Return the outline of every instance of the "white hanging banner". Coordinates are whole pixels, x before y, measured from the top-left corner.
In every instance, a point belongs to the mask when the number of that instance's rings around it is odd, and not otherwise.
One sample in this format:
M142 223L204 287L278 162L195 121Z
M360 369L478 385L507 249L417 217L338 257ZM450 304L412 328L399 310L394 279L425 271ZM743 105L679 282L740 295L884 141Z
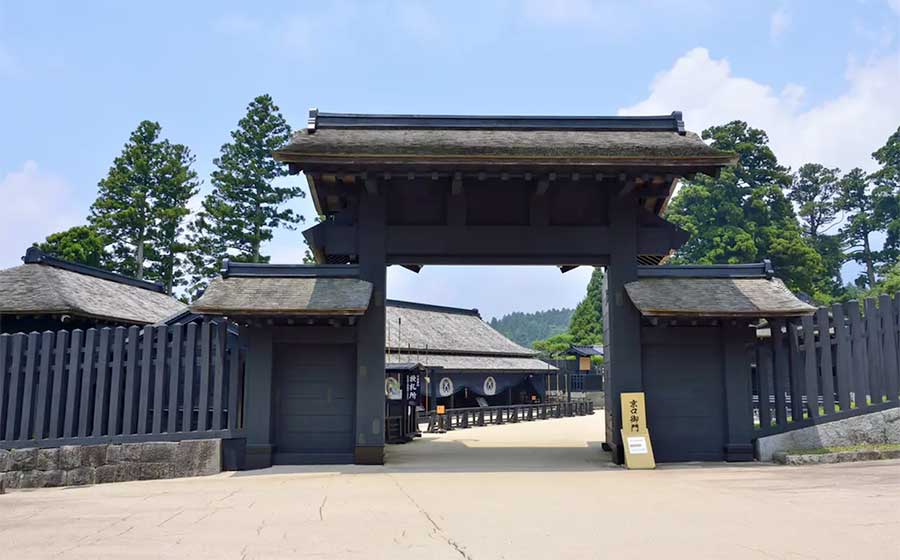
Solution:
M444 377L440 380L438 388L440 396L445 397L451 396L454 393L452 380L448 377Z
M484 380L483 389L483 394L487 396L492 396L496 394L497 386L496 380L493 376L489 376Z

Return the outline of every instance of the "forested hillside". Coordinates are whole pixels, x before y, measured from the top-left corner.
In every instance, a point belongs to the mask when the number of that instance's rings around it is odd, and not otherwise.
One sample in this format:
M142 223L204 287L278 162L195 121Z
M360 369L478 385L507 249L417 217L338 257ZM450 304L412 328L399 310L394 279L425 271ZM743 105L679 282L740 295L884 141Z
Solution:
M531 313L515 312L499 318L492 318L488 323L494 328L512 340L526 347L531 347L533 342L551 337L567 331L574 309L562 308L564 309L553 309Z

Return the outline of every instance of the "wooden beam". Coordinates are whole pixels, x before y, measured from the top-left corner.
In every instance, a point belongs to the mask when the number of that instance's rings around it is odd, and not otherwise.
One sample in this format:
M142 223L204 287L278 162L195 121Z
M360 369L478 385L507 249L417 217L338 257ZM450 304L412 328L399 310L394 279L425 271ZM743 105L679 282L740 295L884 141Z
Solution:
M605 226L388 226L386 234L387 257L389 264L542 264L563 265L602 264L616 242L609 227ZM323 255L358 255L356 225L340 225L327 220L303 232L314 252L321 251ZM652 225L641 224L637 237L638 255L665 255L681 246L688 238L688 233L658 217Z

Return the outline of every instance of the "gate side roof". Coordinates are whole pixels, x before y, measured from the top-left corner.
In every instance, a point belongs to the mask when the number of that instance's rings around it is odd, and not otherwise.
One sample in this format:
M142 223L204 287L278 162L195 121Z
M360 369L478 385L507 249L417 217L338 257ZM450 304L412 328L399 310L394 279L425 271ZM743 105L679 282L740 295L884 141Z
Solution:
M638 280L625 285L626 292L642 315L650 317L768 318L810 315L815 312L815 308L797 298L779 279L772 277L770 264L766 263L755 265L711 266L666 266L641 268Z

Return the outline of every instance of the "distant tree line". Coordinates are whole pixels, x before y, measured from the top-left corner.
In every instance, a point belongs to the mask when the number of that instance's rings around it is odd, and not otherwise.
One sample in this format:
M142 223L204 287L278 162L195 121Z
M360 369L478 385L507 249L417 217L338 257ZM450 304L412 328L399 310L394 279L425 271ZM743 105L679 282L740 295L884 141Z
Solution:
M499 318L492 318L489 322L490 326L520 345L530 347L535 341L547 338L566 332L572 317L574 309L564 308L558 309L554 308L549 310L539 311L531 313L515 312L505 315Z
M169 294L181 288L190 296L196 295L221 268L225 259L243 262L269 262L264 247L278 227L293 228L304 219L286 206L290 201L305 194L300 187L278 179L288 175L287 167L272 158L272 152L287 143L291 135L291 129L269 95L260 95L251 101L228 142L222 145L210 178L211 189L204 195L197 214L191 215L189 201L200 192L201 182L193 168L196 159L187 147L162 138L160 123L145 120L140 123L113 162L105 178L99 180L97 197L84 224L48 236L44 242L34 244L46 252L65 259L164 284Z
M593 269L587 288L585 297L578 305L572 314L568 327L562 332L533 342L531 346L547 357L556 358L563 357L565 351L573 345L584 346L603 345L603 292L604 274L603 269L598 267Z

